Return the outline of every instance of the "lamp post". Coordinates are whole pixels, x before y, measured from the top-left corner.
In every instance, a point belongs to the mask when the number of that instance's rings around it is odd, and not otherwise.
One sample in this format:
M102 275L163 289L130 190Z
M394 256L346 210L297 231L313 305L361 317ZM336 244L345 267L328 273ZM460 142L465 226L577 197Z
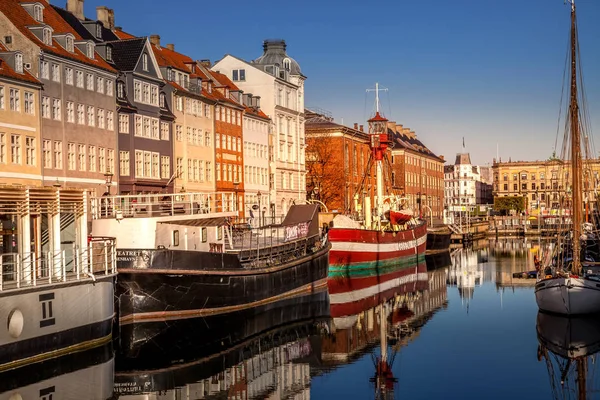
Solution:
M113 174L112 173L107 171L108 172L104 173L106 189L106 195L110 195L110 187L112 183Z
M235 181L233 182L234 188L234 197L235 199L234 210L237 214L238 212L238 192L239 184L241 184L237 181Z
M259 226L264 225L264 221L261 221L261 214L260 216L261 210L261 198L262 194L259 190L257 193L258 203L259 222ZM264 212L263 214L263 220L264 218Z

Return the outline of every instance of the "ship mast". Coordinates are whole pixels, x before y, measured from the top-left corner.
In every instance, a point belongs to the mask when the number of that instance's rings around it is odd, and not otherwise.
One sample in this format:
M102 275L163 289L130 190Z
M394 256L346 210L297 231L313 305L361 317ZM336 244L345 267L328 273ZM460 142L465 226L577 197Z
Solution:
M369 120L368 119L370 139L370 146L372 157L376 164L376 197L377 219L377 229L381 229L381 221L383 214L384 203L383 188L383 162L389 143L387 131L387 124L388 120L380 115L379 106L379 85L377 82L375 86L376 108L376 112L374 117ZM365 210L366 212L370 212L370 210Z
M580 250L581 248L580 240L583 221L582 214L582 177L581 140L579 126L579 112L577 82L577 40L575 0L569 0L571 7L571 91L569 112L570 118L571 142L572 193L573 225L573 257L572 272L578 276L581 272Z

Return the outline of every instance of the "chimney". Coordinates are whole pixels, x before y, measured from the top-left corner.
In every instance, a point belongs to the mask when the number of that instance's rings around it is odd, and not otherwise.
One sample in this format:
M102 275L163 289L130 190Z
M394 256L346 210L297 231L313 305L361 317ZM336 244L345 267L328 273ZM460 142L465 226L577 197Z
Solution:
M155 45L156 46L160 47L160 37L158 34L154 34L149 36L151 44Z
M83 8L84 0L67 0L67 4L66 7L67 11L71 13L77 18L80 20L84 20L84 10Z
M170 51L175 51L175 45L171 43L166 45L167 49L172 50Z
M359 130L362 132L364 132L364 125L361 124L359 127Z
M105 28L113 30L114 26L114 10L109 8L105 6L100 6L96 8L97 14L97 20L101 22Z
M211 63L209 59L201 59L203 60L199 60L199 64L202 65L202 66L210 69L211 65Z
M396 124L396 132L402 132L403 126L402 124Z
M357 130L358 130L358 123L354 123L354 129Z
M416 138L416 136L415 132L411 130L410 133L410 137L415 138Z
M439 157L442 161L446 161L445 160L443 155L439 155Z

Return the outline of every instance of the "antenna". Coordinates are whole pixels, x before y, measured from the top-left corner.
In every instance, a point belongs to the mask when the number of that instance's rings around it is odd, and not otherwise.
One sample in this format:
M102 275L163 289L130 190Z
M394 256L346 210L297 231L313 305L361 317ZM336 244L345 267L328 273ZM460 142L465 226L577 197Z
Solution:
M375 89L367 89L366 91L368 92L375 91L376 97L375 102L376 100L376 112L379 113L380 104L379 97L379 91L388 91L388 89L386 88L381 88L380 90L378 82L376 82L375 87Z

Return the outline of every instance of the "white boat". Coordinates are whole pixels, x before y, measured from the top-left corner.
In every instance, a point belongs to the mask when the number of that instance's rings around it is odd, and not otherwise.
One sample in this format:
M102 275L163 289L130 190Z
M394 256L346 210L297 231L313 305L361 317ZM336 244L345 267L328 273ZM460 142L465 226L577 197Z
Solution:
M580 110L578 89L580 69L578 61L579 48L577 32L575 0L568 0L571 7L570 58L570 101L567 114L568 122L562 148L570 150L570 155L564 155L565 165L570 167L570 173L567 168L556 175L560 179L564 176L565 197L571 209L572 225L568 230L557 232L557 245L552 255L538 273L538 281L535 288L536 301L540 310L566 315L580 315L600 312L600 260L597 237L592 224L584 223L584 197L587 205L588 196L584 195L588 182L584 185L583 174L588 169L581 153L590 154L587 148L582 152L582 145L587 145L587 135L581 131L586 125L586 110Z

